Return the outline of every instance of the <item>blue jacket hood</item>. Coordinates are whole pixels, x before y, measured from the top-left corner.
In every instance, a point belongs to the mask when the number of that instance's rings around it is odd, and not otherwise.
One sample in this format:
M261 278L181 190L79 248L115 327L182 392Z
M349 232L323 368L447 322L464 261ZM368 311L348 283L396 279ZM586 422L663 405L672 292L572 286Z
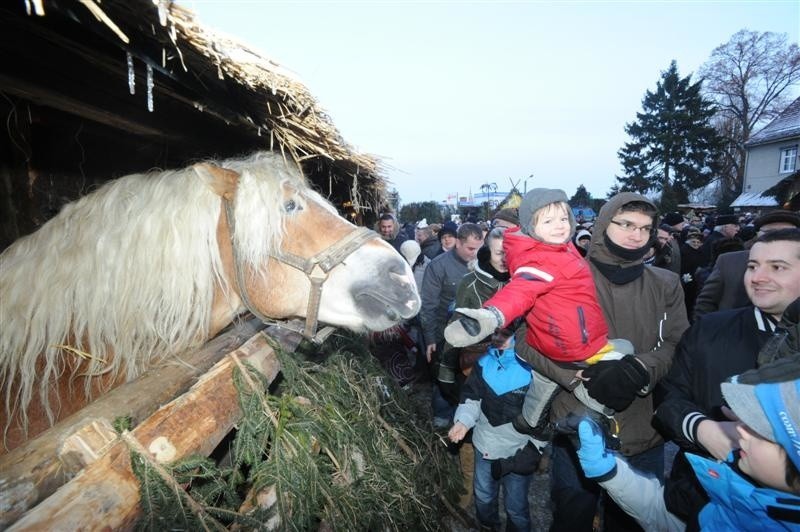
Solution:
M761 532L769 531L800 530L800 496L769 488L759 487L752 484L736 472L728 462L718 462L688 453L686 455L699 481L708 494L711 500L702 510L699 516L699 523L702 530L757 530Z
M481 367L484 380L498 396L519 388L529 386L531 379L531 368L516 355L514 336L508 349L500 350L492 346L488 349L487 354L480 358L478 363Z

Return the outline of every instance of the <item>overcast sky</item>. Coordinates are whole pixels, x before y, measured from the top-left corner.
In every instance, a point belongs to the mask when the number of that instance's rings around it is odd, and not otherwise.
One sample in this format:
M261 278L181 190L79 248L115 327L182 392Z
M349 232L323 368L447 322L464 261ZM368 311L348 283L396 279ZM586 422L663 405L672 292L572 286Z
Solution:
M696 72L717 45L725 43L740 29L785 33L796 43L800 29L800 0L626 2L382 2L325 2L237 0L179 0L179 4L194 10L202 24L235 37L296 73L329 114L347 142L364 152L379 156L389 168L387 176L404 202L443 200L450 194L478 193L482 184L495 183L500 191L510 189L512 179L520 189L538 187L562 188L571 196L582 183L594 197L603 197L622 171L616 154L627 139L623 126L634 119L646 90L653 88L674 58L682 76Z

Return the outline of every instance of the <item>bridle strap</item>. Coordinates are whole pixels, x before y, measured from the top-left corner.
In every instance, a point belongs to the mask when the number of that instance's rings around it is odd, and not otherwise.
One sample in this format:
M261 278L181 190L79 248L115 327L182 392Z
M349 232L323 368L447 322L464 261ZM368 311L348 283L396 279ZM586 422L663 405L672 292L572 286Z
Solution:
M233 252L235 275L239 293L245 307L262 322L274 324L302 334L306 338L316 343L322 343L335 329L328 325L318 332L318 318L323 286L331 270L341 263L351 254L369 240L380 237L375 232L364 227L357 227L337 242L310 258L304 258L294 254L278 250L268 254L271 258L303 272L309 280L310 285L304 330L299 330L286 323L268 318L259 312L252 303L247 292L242 263L234 237L235 229L232 203L228 199L223 198L229 229L230 240Z

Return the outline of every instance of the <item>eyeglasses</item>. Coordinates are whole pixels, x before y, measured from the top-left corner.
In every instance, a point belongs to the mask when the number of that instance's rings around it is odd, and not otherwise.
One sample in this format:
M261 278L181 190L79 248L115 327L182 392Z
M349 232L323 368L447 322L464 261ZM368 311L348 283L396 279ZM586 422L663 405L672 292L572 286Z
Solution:
M634 224L626 221L620 222L614 220L610 220L610 224L611 223L618 226L623 231L627 233L631 233L635 231L646 234L650 234L653 228L653 225L638 227Z

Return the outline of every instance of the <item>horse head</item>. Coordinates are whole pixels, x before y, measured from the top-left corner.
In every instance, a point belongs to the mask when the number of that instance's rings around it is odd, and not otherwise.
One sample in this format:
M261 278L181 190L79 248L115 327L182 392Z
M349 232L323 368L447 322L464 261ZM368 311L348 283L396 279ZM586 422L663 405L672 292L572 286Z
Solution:
M399 253L372 231L356 227L338 214L331 204L310 188L300 173L274 154L262 153L243 160L223 161L222 167L206 164L194 167L221 197L226 208L221 210L218 234L222 260L238 304L233 313L246 308L255 314L277 319L299 317L307 319L306 336L314 336L316 321L357 331L381 331L417 314L420 304L411 269Z
M92 398L125 381L132 380L160 360L197 348L227 325L246 308L257 314L277 319L299 317L360 331L384 329L417 313L420 303L410 268L391 246L340 217L332 206L309 187L299 170L288 166L281 157L268 153L257 153L251 156L177 170L130 175L110 182L67 206L37 231L20 239L0 254L0 426L9 449L86 404Z

